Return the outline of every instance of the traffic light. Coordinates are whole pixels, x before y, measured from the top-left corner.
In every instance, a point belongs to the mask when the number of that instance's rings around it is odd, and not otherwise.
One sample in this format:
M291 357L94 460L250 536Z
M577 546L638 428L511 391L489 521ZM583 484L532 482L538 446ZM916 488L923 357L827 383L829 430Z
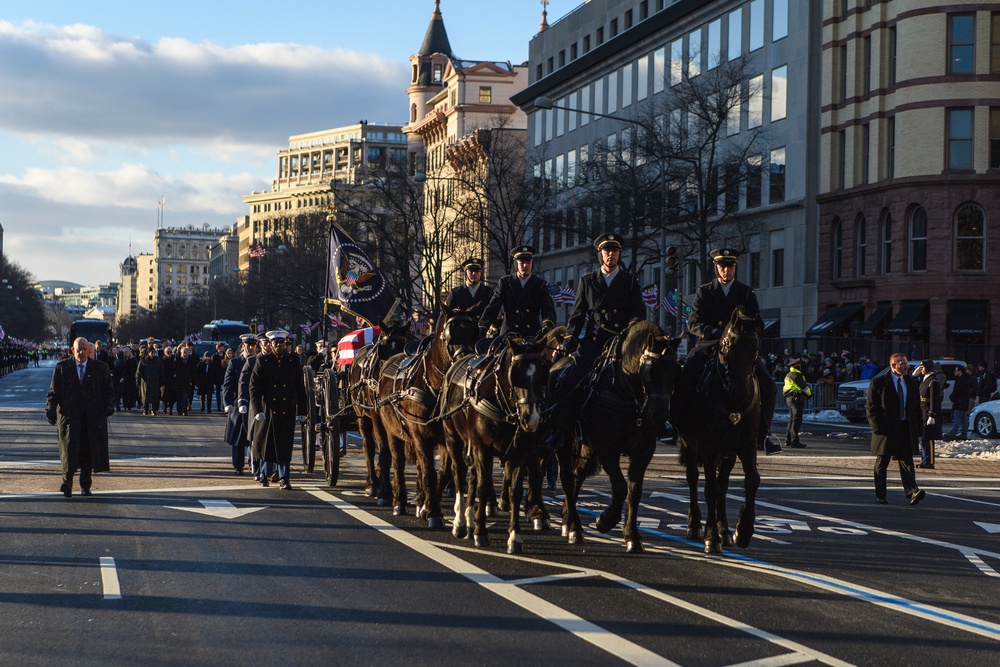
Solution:
M677 272L678 258L677 246L668 246L666 249L666 272L668 276L675 276Z

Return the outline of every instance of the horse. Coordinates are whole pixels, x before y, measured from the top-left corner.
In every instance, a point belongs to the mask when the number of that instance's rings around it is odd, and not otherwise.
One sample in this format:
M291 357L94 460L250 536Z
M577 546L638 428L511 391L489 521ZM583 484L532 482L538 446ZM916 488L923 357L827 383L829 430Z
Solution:
M396 354L402 353L407 342L412 340L408 321L384 330L374 343L364 346L356 355L348 371L348 393L352 407L357 419L357 427L362 440L362 448L365 456L367 472L365 491L368 495L375 497L379 506L387 505L392 497L390 485L391 477L390 467L391 453L386 442L378 442L377 449L371 414L375 411L381 368L385 361Z
M492 472L494 456L500 456L506 476L513 478L510 488L507 553L521 553L523 541L520 526L520 508L524 471L534 457L538 433L547 396L549 362L542 354L543 344L509 335L494 343L489 354L482 357L468 355L456 361L447 375L441 405L447 448L454 460L469 454L473 461L472 481L468 486L468 505L463 504L463 494L456 492L455 515L453 534L457 537L465 537L468 525L475 524L472 536L476 547L487 546L489 542L486 525L488 502L492 494Z
M442 304L442 316L438 320L434 333L423 339L412 356L403 353L392 356L382 365L375 408L371 415L374 435L380 443L386 443L391 450L393 475L393 515L406 514L407 497L404 474L407 457L415 462L417 469L417 515L427 521L430 528L444 527L434 459L436 448L444 439L442 423L436 415L438 399L446 373L455 359L470 352L478 335L478 325L474 318L460 310L453 310Z
M685 467L690 496L687 530L688 540L704 540L706 554L720 554L723 546L748 547L754 531L755 499L760 480L756 465L757 447L763 436L762 430L760 390L754 371L758 352L760 332L756 318L748 317L742 307L737 307L699 377L685 378L677 394L684 399L673 402L671 421L678 431L681 446L680 461ZM745 501L739 515L735 537L729 529L726 510L729 477L737 457L741 461L744 477ZM700 468L705 472L704 493L707 512L704 535L702 533L697 488Z
M612 488L612 497L607 507L596 520L596 528L603 533L611 531L621 520L623 504L626 508L623 535L627 553L642 553L643 547L638 528L638 510L645 473L655 451L657 436L663 424L667 421L671 396L679 378L676 350L680 341L672 339L652 321L643 321L634 324L609 341L586 382L581 384L582 406L580 422L582 435L557 450L564 496L563 511L563 535L572 545L583 541L583 532L577 509L577 502L584 480L596 473L598 462L609 476ZM629 456L627 480L621 469L622 455ZM570 361L566 359L558 361L552 371L553 376Z

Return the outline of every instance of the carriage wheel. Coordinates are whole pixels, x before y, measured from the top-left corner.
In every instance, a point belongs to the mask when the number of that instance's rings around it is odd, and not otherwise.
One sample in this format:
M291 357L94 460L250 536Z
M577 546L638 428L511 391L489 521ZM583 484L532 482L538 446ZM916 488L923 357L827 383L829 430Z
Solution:
M325 385L324 415L325 423L323 448L325 459L324 467L328 486L336 486L339 478L340 458L341 417L331 417L339 412L339 388L334 370L326 370Z
M315 374L312 367L306 366L303 370L303 379L305 387L307 410L307 422L301 426L301 449L304 469L307 474L311 474L314 470L316 441L316 432L314 427L318 423L319 413L317 404L314 380Z

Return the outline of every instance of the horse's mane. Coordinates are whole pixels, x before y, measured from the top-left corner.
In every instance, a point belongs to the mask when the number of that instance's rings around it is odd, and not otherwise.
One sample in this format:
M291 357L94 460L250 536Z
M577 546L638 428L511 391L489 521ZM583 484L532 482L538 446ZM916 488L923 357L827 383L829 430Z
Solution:
M658 337L667 335L654 321L645 320L636 323L629 327L622 345L622 350L621 354L623 371L627 374L635 374L639 372L639 364L649 336Z

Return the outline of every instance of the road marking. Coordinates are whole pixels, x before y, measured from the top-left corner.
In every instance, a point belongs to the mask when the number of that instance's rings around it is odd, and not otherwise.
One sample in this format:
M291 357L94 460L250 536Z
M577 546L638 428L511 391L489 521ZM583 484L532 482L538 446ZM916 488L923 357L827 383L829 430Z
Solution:
M985 575L995 577L1000 577L1000 573L999 573L984 563L975 552L967 550L962 552L967 559Z
M164 506L169 509L198 513L218 518L227 519L232 519L247 515L267 508L267 506L237 508L226 500L199 500L203 508L191 507Z
M112 557L100 557L100 567L102 579L104 596L104 600L116 600L122 598L115 562Z
M974 521L974 523L988 532L988 533L993 534L1000 532L1000 524L996 524L984 522Z
M679 667L676 663L613 633L481 569L438 546L391 524L327 492L309 489L310 494L344 512L353 518L446 568L464 577L529 612L549 621L594 646L632 665L647 666Z
M794 653L790 653L761 659L738 663L727 667L780 667L804 663L813 660L810 656Z

